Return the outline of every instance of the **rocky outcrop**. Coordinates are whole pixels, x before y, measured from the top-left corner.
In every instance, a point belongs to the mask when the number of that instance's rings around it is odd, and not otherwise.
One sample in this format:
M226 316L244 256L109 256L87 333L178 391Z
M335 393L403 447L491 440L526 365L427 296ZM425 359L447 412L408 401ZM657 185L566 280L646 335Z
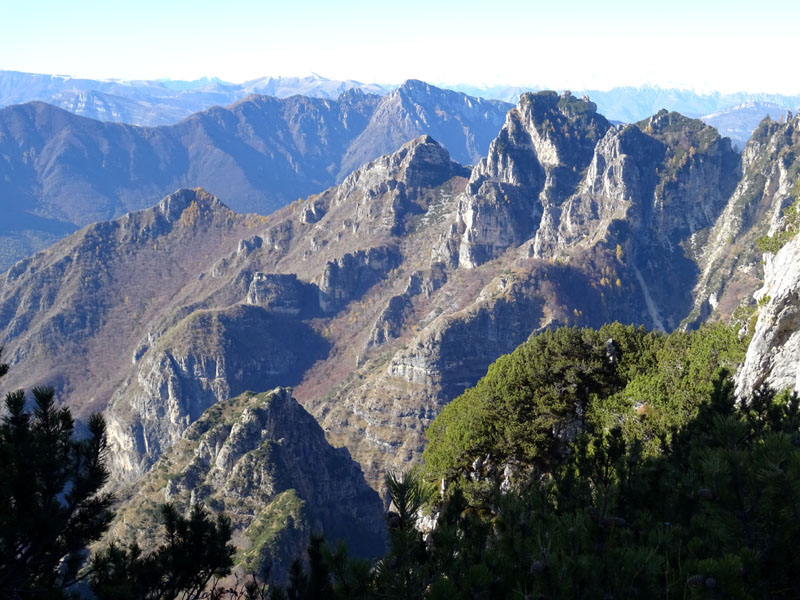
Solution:
M784 123L778 123L767 118L756 129L742 153L741 162L742 177L724 210L706 237L692 241L697 248L697 261L701 270L693 294L695 301L693 310L686 321L693 326L706 319L725 318L730 316L743 299L750 298L763 283L762 257L757 245L759 238L773 234L780 224L782 212L793 201L792 190L800 170L800 116L796 116Z
M533 236L545 211L561 204L577 183L581 173L591 159L593 149L610 125L596 110L596 106L587 100L579 100L566 93L560 97L553 92L542 92L535 94L523 94L517 107L508 112L502 131L490 146L488 157L482 159L473 171L468 188L460 199L458 230L460 234L459 262L462 266L473 267L484 263L509 247L518 245Z
M429 135L423 135L404 144L394 153L385 155L362 166L351 174L332 193L326 193L303 209L303 220L313 224L321 219L321 215L333 208L338 208L337 215L340 219L346 214L343 224L357 232L363 228L370 237L378 234L398 236L405 233L409 217L424 212L426 201L426 191L441 185L454 177L466 177L470 174L468 169L451 160L448 151ZM314 217L308 217L310 211Z
M327 313L335 312L352 300L360 298L367 289L376 283L399 263L400 257L396 251L390 248L382 246L345 255L328 263L319 282L319 303L322 310Z
M413 301L414 297L421 294L428 298L445 283L447 278L444 263L435 262L426 272L417 271L411 274L407 286L403 293L390 298L386 306L376 321L368 341L368 346L376 346L397 338L402 334L404 327L414 310Z
M298 381L304 369L323 353L326 344L305 325L281 314L267 311L260 307L240 305L226 310L193 312L157 337L152 346L141 351L142 355L135 365L136 373L119 388L110 403L107 412L108 430L111 443L110 466L117 479L130 481L142 475L160 455L180 438L186 428L212 405L247 390L260 391L272 388L277 383Z
M763 287L755 295L761 307L744 363L736 377L736 392L739 397L746 396L763 384L779 392L785 389L800 392L800 267L800 237L795 237L773 256L767 255Z
M249 286L246 300L248 304L259 306L269 311L297 315L302 311L304 302L305 290L295 274L272 274L256 272Z
M344 540L351 551L360 556L374 556L382 551L385 543L385 528L380 497L367 486L360 469L345 450L330 447L319 424L293 399L288 389L280 388L261 394L248 394L217 403L197 420L134 488L128 491L109 533L112 539L138 543L146 550L158 542L156 528L149 514L160 502L171 501L183 512L199 502L215 511L223 511L232 519L233 539L238 549L236 562L246 574L263 572L265 566L271 567L270 575L278 580L285 578L292 561L303 556L311 533L324 534L329 541Z
M54 364L70 404L82 404L84 397L72 391L83 377L112 383L93 405L102 408L113 398L108 414L115 468L131 479L146 471L206 409L246 389L261 391L279 385L295 385L294 396L321 422L331 443L346 447L362 465L369 483L379 489L386 469L401 469L419 459L425 428L445 403L476 382L492 362L541 328L559 325L596 325L617 320L671 331L692 309L691 289L698 280L700 248L736 184L740 160L726 141L701 122L664 112L635 125L612 127L587 100L544 93L524 96L493 143L489 155L471 171L457 165L436 141L424 135L356 170L338 186L282 208L270 217L223 215L202 219L193 211L164 208L175 223L159 237L128 246L109 244L103 263L110 271L92 271L89 253L71 281L96 276L91 293L80 295L73 313L109 321L86 345L84 364L97 365L89 374ZM52 298L33 288L17 291L18 282L50 268L70 269L72 258L66 250L35 259L0 290L0 313L9 355L20 357L11 372L21 373L39 363L16 338L31 327L14 301L23 293L31 306L47 307ZM114 319L94 309L99 299L113 299ZM48 322L53 329L69 329L64 313Z

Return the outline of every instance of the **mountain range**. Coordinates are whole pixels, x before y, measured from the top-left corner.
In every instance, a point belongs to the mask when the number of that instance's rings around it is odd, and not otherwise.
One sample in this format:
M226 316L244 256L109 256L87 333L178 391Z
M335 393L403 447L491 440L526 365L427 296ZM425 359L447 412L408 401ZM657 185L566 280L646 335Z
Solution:
M283 98L297 95L334 100L345 91L357 89L370 94L384 95L399 87L393 84L367 84L351 80L345 81L333 80L314 74L304 77L264 77L236 84L208 77L193 81L153 80L94 80L55 75L43 75L0 70L0 107L38 100L96 120L151 126L172 124L192 114L214 106L232 104L251 94L268 95ZM595 89L572 90L576 96L587 95L598 105L600 112L613 121L629 123L643 119L663 108L692 117L715 119L716 113L745 111L738 113L739 124L729 127L724 120L708 121L742 148L750 133L761 119L768 115L777 118L776 110L783 113L800 108L800 96L763 93L702 93L684 89L644 85L619 87L605 90ZM515 104L522 93L544 89L540 86L449 84L434 84L440 88L448 89L477 97Z
M3 382L11 388L51 383L79 418L103 409L108 420L114 478L135 489L139 481L160 498L173 480L183 497L236 498L239 483L211 467L235 429L269 416L247 412L247 389L259 395L290 385L297 407L281 392L286 410L310 412L323 429L328 444L346 448L372 488L381 492L384 473L417 463L425 443L424 429L447 402L477 381L493 361L542 329L563 325L598 325L615 320L670 331L732 316L740 306L755 308L752 295L766 280L756 240L780 230L800 171L800 118L762 121L740 155L712 126L664 110L634 124L612 124L589 99L551 92L521 95L473 168L452 160L456 154L425 133L341 176L338 184L262 216L239 214L205 189L183 189L167 195L157 205L88 226L15 265L0 277L0 340L12 369ZM781 356L779 348L797 327L792 306L793 279L779 275L797 247L789 243L766 268L769 291L762 291L762 314L742 331L761 341L753 366L777 355L771 370L782 382L793 367L790 348ZM287 481L246 509L253 519L282 493L295 489L314 515L324 501L296 481ZM253 426L264 434L238 446L242 457L285 437L289 457L292 431ZM317 443L302 459L328 465L331 449ZM279 472L281 463L253 455L260 469ZM418 113L400 121L411 130L431 117ZM352 489L361 489L357 472L345 466ZM439 92L420 82L410 83L416 94ZM397 111L384 101L351 91L361 99ZM212 474L221 487L212 494L206 487ZM780 336L767 333L773 323L781 323ZM406 106L405 97L395 92L397 106ZM218 108L218 123L231 117ZM35 116L36 104L21 108Z
M282 99L269 96L250 96L226 108L217 107L194 115L174 125L150 128L102 122L75 115L39 101L0 109L0 202L6 217L0 227L0 268L8 268L13 262L90 223L113 218L151 204L153 200L179 188L201 186L225 198L236 211L267 214L288 203L341 181L352 169L425 132L438 137L462 163L477 162L499 130L510 104L478 99L411 80L384 97L365 93L358 89L344 92L335 100L298 96Z
M97 80L58 75L35 74L12 71L0 71L0 107L32 101L41 101L83 116L103 121L149 126L173 124L194 113L206 110L216 105L228 105L253 94L283 98L298 95L335 100L344 92L355 89L371 94L383 95L397 87L327 79L317 75L302 77L265 77L235 84L208 77L192 81L168 80Z

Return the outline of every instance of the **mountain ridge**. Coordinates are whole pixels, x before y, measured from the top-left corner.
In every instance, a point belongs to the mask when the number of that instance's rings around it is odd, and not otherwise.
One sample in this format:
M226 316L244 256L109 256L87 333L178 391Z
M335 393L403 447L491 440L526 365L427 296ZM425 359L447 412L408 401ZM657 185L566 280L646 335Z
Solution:
M680 327L702 294L691 295L703 275L705 248L718 248L724 255L728 238L710 234L723 219L738 186L749 186L747 164L772 164L788 134L788 125L768 124L745 149L746 166L725 138L703 122L664 111L634 125L613 126L585 99L547 92L525 95L507 117L484 158L472 170L458 165L432 137L424 135L356 169L338 185L282 208L267 217L241 216L221 208L208 209L204 232L190 226L192 202L207 193L179 191L174 225L164 229L158 243L176 269L155 274L129 298L126 310L142 316L128 328L113 378L99 366L92 378L115 381L95 396L94 407L109 403L109 431L115 441L114 469L118 476L134 481L151 466L207 407L245 388L295 384L295 398L319 420L332 444L347 447L377 490L386 470L404 468L418 459L424 443L424 429L445 403L476 382L495 358L514 349L533 332L560 325L598 325L614 320L670 330ZM92 348L108 347L120 332L94 303L107 292L109 304L128 293L132 265L145 269L157 256L149 240L108 263L108 277L91 290L70 295L64 278L43 252L0 279L0 329L19 382L35 380L37 368L52 364L46 378L61 381L68 403L89 406L78 390L98 386L52 358L58 347L47 335L69 335L61 314L94 315ZM67 303L58 310L48 308L36 294ZM297 372L287 368L303 353L311 358ZM246 381L242 374L256 363L259 380ZM72 254L75 236L52 254ZM740 198L748 206L758 206L754 195ZM154 302L145 297L164 286ZM92 362L95 350L86 350L86 362ZM747 295L730 290L739 301ZM241 354L227 348L248 348Z
M0 147L5 159L0 161L0 194L10 217L0 227L0 265L7 267L21 257L90 222L105 220L142 207L178 188L199 186L222 196L238 212L268 213L299 197L318 192L344 178L354 166L397 148L396 139L404 140L435 131L456 155L468 162L493 138L505 112L504 105L482 102L483 109L464 116L444 112L436 102L445 94L440 89L425 99L432 103L424 108L412 102L413 113L428 114L427 123L412 123L406 109L394 108L377 113L386 99L356 91L344 92L337 101L296 96L283 100L265 96L250 96L226 108L215 107L170 126L147 128L89 120L39 102L0 109ZM371 144L362 144L357 137L370 126ZM451 120L455 126L441 124Z

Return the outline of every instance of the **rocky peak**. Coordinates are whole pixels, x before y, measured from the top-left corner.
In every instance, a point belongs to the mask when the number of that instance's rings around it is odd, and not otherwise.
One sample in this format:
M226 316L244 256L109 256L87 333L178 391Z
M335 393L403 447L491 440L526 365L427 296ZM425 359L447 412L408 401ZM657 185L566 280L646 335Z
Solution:
M302 307L302 289L294 276L257 274L248 295L249 304L239 304L223 310L194 310L159 336L154 335L136 350L133 363L137 373L119 386L111 399L107 413L109 436L112 446L110 457L111 468L119 480L129 481L143 474L160 454L179 439L186 428L212 405L247 390L264 391L279 382L296 382L303 370L319 357L320 337L296 318Z
M199 211L214 211L221 208L226 208L219 199L202 188L198 188L191 189L181 189L163 198L156 206L154 210L164 216L168 222L175 222L179 220L185 211L194 203Z
M398 95L412 98L424 95L430 95L434 89L441 93L446 91L438 88L435 88L420 80L414 79L408 79L401 84L393 93Z
M723 212L712 228L697 256L701 272L694 291L695 305L688 322L695 323L715 313L724 318L730 316L744 298L750 297L762 284L762 255L758 247L758 240L777 231L781 225L783 212L793 201L792 189L800 175L800 119L796 116L782 125L767 117L759 124L741 154L741 177Z
M392 152L402 144L425 133L432 135L462 164L473 164L484 156L490 142L497 135L507 111L512 105L499 101L487 100L448 90L444 90L417 80L409 80L381 100L364 131L354 140L342 162L342 175L350 172L374 157L388 152Z
M388 176L402 182L406 187L436 187L455 175L467 176L469 170L450 160L450 153L435 141L431 136L426 134L415 139L403 145L400 150L388 157L384 162L388 167Z
M303 218L306 223L316 223L316 229L326 234L348 222L360 235L372 238L376 233L388 229L393 236L404 231L404 219L410 213L418 213L425 210L428 197L424 191L441 185L455 176L468 177L469 170L450 159L449 152L428 135L424 135L406 143L396 152L382 156L364 165L352 173L336 188L329 190L303 208ZM336 207L335 214L322 216Z
M345 450L332 448L325 439L324 432L311 415L302 408L285 387L260 394L248 393L218 402L195 422L147 475L122 497L128 496L117 511L109 536L127 542L137 541L144 549L150 548L157 539L149 512L161 502L172 501L179 509L188 511L193 503L202 502L213 510L225 511L232 519L233 541L239 549L234 561L246 572L260 572L266 564L273 567L271 576L283 579L292 561L304 553L311 533L324 533L329 540L344 539L355 553L362 556L374 556L382 551L385 541L381 499L366 483L359 467Z
M523 93L517 107L508 112L504 126L490 146L489 153L473 170L469 185L460 201L458 230L462 233L458 261L462 266L473 267L485 262L510 246L519 244L534 235L543 213L550 207L560 205L572 192L592 158L595 146L610 127L608 121L596 112L596 106L587 99L578 99L567 93L560 96L556 92Z

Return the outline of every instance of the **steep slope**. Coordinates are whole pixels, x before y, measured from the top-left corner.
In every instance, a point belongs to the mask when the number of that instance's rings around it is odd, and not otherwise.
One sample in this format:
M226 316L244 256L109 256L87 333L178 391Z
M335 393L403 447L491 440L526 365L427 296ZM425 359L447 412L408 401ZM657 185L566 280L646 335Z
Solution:
M342 161L340 175L346 174L375 157L393 151L407 141L428 133L449 150L454 160L463 164L474 164L485 154L490 142L494 139L503 124L506 112L514 105L495 100L486 100L435 87L418 80L408 80L382 99L364 130L354 141Z
M782 119L795 106L786 106L770 102L749 101L726 109L721 111L706 115L700 118L706 123L714 127L723 135L729 137L738 148L743 149L755 129L764 118L769 117L774 120Z
M758 240L764 236L773 234L781 223L782 211L793 202L792 190L800 176L800 117L796 116L781 124L767 118L759 125L742 153L742 177L725 209L708 234L693 241L701 273L694 291L695 304L686 322L693 325L706 319L726 318L731 315L743 300L750 297L763 283L762 254L758 247Z
M546 92L521 97L483 160L471 171L451 161L448 152L426 135L353 171L339 186L282 208L263 220L231 216L224 242L209 252L194 247L194 260L205 257L189 274L164 282L166 291L126 335L111 377L93 348L108 348L116 331L97 332L84 362L98 365L91 381L113 381L94 406L108 404L109 429L114 440L113 466L118 477L137 479L210 406L247 388L257 392L279 385L296 385L295 396L321 423L333 445L345 445L362 466L369 483L379 489L385 471L417 461L424 443L423 430L444 404L476 382L495 358L514 349L534 331L557 324L599 325L614 320L673 330L693 307L690 291L698 279L694 240L715 223L738 179L740 160L727 141L701 122L664 112L636 125L612 127L588 100ZM18 306L0 303L2 338L15 362L12 371L31 382L39 363L28 359L26 352L55 354L45 335L26 344L26 322L10 327ZM2 281L0 299L29 294L34 275L48 273L45 254L28 262L29 281ZM63 396L72 405L84 405L77 383L85 376L63 367L46 372L51 380L61 376ZM134 279L106 288L114 298L124 297ZM71 309L76 314L87 313L85 298ZM144 256L149 244L135 250Z
M757 293L757 298L763 302L743 366L737 374L737 395L742 396L749 394L764 383L778 391L785 389L800 392L800 305L800 272L797 267L800 262L800 239L795 238L766 263L764 287Z
M500 126L507 106L429 87L404 108L388 109L386 100L354 89L343 92L337 100L293 96L286 99L253 95L226 108L215 107L170 126L146 128L89 120L37 102L0 109L0 198L7 217L0 226L0 268L7 268L15 261L88 223L117 217L127 211L140 209L177 188L199 186L223 197L235 211L267 214L295 199L319 192L341 180L353 169L423 133L440 132L442 142L469 161L483 153ZM407 84L394 94L410 98Z
M257 391L299 382L297 376L317 358L331 358L329 354L356 349L332 331L349 322L357 336L363 324L343 315L401 265L406 231L438 194L440 185L449 190L451 178L465 175L468 171L450 161L446 151L427 136L408 144L395 154L383 157L354 172L339 187L273 214L259 235L242 241L235 252L225 255L198 280L190 282L162 321L152 324L133 353L133 374L116 390L109 407L109 429L116 445L112 463L119 476L129 479L137 477L211 404L248 387ZM207 323L225 318L233 324L221 327ZM334 360L333 367L340 371L351 368ZM270 377L276 363L287 366ZM230 352L244 344L245 351ZM247 382L244 376L255 367Z
M323 421L330 438L350 448L375 486L379 484L378 474L388 464L395 468L418 456L423 444L422 431L443 404L474 383L496 357L513 349L533 331L556 324L599 324L617 320L670 330L678 325L692 305L690 291L698 271L688 247L692 236L713 224L738 178L738 156L712 128L675 114L661 113L638 125L613 129L586 100L544 92L523 96L492 145L488 157L479 163L462 193L430 209L426 219L438 219L432 250L373 318L375 328L358 344L364 349L353 357L357 368L323 402L313 370L296 392Z
M467 190L459 203L455 237L449 240L449 259L469 268L479 265L518 245L523 256L567 261L578 266L586 260L594 263L593 269L608 271L601 278L621 289L623 281L634 297L627 300L630 311L636 304L647 311L638 313L635 320L663 329L674 329L691 304L689 290L697 274L692 255L683 248L692 236L713 224L736 184L739 162L728 141L700 122L664 111L639 124L612 128L589 101L544 92L522 97L518 108L510 112L503 130L490 149L489 155L474 170ZM661 269L664 262L670 265L666 273Z
M22 367L8 377L9 388L30 387L45 382L56 387L61 397L68 398L81 415L105 407L111 393L124 377L138 343L152 323L164 317L185 286L214 264L217 255L235 250L239 239L252 234L250 229L258 223L256 218L238 216L212 196L200 190L184 190L164 198L156 207L127 215L115 221L92 225L30 258L20 262L0 277L0 328L8 359Z
M217 403L202 415L136 485L123 493L125 500L118 509L107 538L129 543L135 541L146 550L161 542L152 516L159 504L168 501L184 512L196 501L216 510L223 510L232 520L233 540L238 549L235 561L245 574L262 573L267 566L272 578L283 581L293 560L304 555L311 533L324 533L332 543L342 538L357 556L377 556L385 547L385 527L381 499L367 484L359 468L344 449L334 449L326 441L322 430L312 417L291 397L289 390L279 388L257 395L250 393Z

